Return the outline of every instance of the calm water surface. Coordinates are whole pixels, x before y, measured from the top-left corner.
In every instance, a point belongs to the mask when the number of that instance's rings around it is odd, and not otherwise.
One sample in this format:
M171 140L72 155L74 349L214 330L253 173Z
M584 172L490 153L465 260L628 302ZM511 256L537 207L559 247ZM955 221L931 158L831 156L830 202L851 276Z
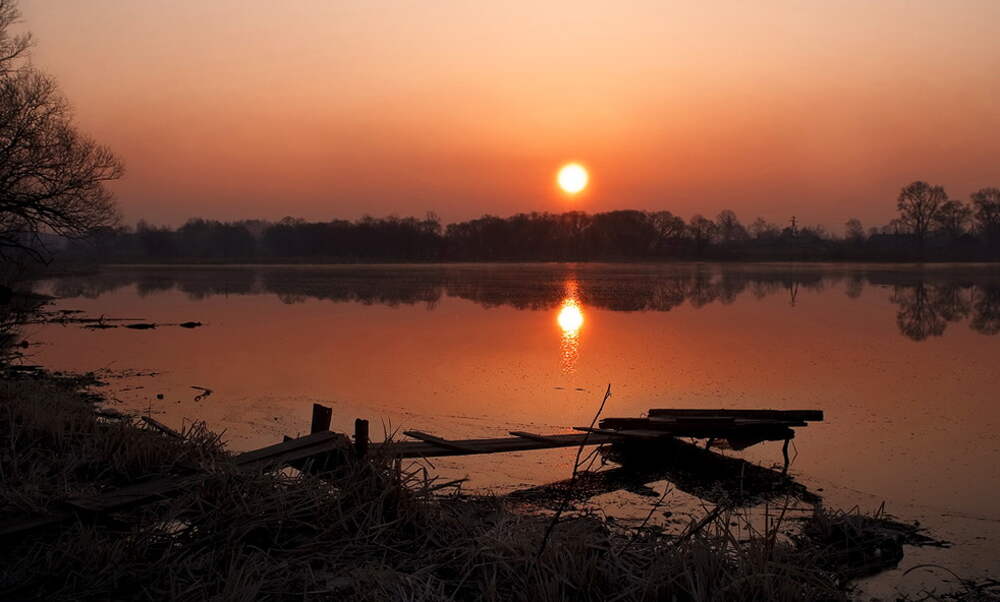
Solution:
M503 434L512 429L553 432L589 423L608 384L613 391L605 416L637 416L653 407L814 408L826 410L826 421L800 430L792 472L831 503L872 508L883 500L901 518L922 520L974 553L951 556L970 571L995 568L1000 518L1000 406L1000 269L994 266L717 265L534 264L457 266L110 268L95 276L56 279L43 283L43 291L61 297L56 307L160 323L203 321L199 329L162 326L152 331L48 325L29 333L39 362L54 368L141 373L113 381L110 389L123 407L150 411L172 427L196 418L221 431L236 449L252 449L307 430L312 401L334 405L334 429L349 430L355 416L370 419L373 430L415 427L447 438ZM435 470L448 475L471 476L471 486L504 490L565 478L572 464L571 450L555 450L525 454L435 461ZM766 465L780 460L780 443L751 448L743 456ZM210 388L213 394L197 401L194 386ZM917 551L907 562L926 558Z

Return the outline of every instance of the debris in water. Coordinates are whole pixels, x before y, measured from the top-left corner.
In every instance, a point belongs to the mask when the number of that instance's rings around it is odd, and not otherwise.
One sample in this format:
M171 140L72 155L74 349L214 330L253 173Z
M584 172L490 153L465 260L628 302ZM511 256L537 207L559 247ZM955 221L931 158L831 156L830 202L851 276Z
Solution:
M124 326L127 328L140 330L151 329L155 329L157 324L151 323L136 323L134 324L128 324Z
M202 393L195 396L194 401L200 401L205 398L212 394L212 390L204 387L196 386L191 386L191 388L197 390L202 391Z

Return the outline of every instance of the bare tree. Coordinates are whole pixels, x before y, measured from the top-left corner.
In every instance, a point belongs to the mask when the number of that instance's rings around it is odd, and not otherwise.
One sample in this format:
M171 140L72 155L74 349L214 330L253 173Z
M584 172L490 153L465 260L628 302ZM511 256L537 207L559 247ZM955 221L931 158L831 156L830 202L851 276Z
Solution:
M698 253L701 253L707 244L711 242L717 231L716 224L700 214L696 214L689 220L688 227L689 236L694 242Z
M865 232L861 221L857 218L851 217L845 224L845 233L847 240L857 243L863 242L865 238Z
M739 242L744 241L750 237L746 229L740 222L736 215L733 211L727 209L720 212L717 217L715 222L719 236L724 243L728 244L734 242Z
M928 232L942 206L948 199L942 186L932 186L922 181L916 181L901 189L897 202L901 222L915 235L921 248Z
M780 228L775 224L768 222L762 217L759 217L754 220L750 227L750 232L755 240L771 239L770 240L776 239L780 236L781 232Z
M965 204L960 201L954 200L949 200L942 204L934 219L935 225L944 233L953 239L959 238L966 233L972 217L972 210Z
M1000 189L991 187L981 189L970 196L974 207L976 226L985 238L990 241L1000 240Z
M82 237L100 228L117 225L119 217L116 205L105 183L121 177L124 168L111 151L77 132L72 123L70 108L51 78L33 68L27 60L30 35L11 36L9 29L20 17L14 0L0 0L0 257L26 252L38 259L44 259L40 236L46 233L67 237Z

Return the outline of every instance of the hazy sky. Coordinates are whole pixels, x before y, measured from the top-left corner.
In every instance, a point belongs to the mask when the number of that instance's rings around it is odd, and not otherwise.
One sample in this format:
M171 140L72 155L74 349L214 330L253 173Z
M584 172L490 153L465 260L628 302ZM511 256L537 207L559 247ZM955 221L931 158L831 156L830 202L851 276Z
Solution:
M890 219L899 187L917 178L943 184L954 198L1000 180L1000 1L915 0L688 2L653 1L435 2L299 0L283 3L252 0L20 0L26 27L37 37L33 62L56 77L74 106L80 128L111 147L125 160L128 173L115 187L128 219L176 224L193 215L224 219L295 216L317 219L437 211L446 221L532 210L668 209L685 217L732 208L747 223L758 214L782 222L794 213L802 223L822 223L839 230L846 217L859 216L868 226ZM588 166L592 187L571 202L554 188L555 170L570 159Z

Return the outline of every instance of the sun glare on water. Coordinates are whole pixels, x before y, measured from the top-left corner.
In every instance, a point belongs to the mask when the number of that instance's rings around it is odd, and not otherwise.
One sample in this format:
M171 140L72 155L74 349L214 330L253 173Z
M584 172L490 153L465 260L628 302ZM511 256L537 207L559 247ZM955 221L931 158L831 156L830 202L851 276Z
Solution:
M584 315L578 299L578 284L574 281L567 281L566 286L566 294L561 307L556 317L556 321L561 331L561 368L563 374L572 374L575 370L580 351L580 331L584 323Z
M557 317L558 324L565 333L575 335L580 329L584 320L582 312L579 307L575 302L568 302L564 304Z
M581 165L577 163L570 163L562 167L558 173L557 179L559 187L565 192L569 194L576 194L582 191L587 186L589 178L587 170Z

